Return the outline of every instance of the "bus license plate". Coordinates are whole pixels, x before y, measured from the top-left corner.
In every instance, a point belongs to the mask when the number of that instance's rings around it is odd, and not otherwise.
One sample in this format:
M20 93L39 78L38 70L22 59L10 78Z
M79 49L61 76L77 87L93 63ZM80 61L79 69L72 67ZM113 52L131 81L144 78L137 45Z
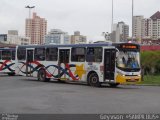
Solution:
M133 78L131 78L131 82L135 82L135 79Z

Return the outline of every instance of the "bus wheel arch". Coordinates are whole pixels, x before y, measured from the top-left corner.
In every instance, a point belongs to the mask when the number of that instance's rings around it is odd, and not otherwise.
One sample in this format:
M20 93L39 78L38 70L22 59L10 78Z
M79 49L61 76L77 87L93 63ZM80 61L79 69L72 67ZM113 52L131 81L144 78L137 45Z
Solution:
M46 72L44 68L40 68L38 72L37 77L39 81L46 82L50 81L50 78L46 78Z
M101 83L99 82L99 78L98 74L94 71L90 71L87 76L87 84L91 86L98 87L100 87Z

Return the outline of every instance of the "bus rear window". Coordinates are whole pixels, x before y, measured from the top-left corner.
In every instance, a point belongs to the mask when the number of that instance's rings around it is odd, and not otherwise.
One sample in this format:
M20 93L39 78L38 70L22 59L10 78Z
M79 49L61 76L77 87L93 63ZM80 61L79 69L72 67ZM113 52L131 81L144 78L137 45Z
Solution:
M2 60L11 60L11 51L7 50L3 51L2 52Z
M87 54L86 61L89 62L101 62L102 60L102 48L100 47L88 47L87 50Z

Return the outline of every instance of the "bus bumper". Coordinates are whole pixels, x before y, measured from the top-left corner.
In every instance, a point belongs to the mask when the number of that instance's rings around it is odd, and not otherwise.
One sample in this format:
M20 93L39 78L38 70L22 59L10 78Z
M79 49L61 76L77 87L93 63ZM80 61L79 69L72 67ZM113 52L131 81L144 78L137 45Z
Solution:
M119 75L119 73L116 77L116 83L125 84L135 84L141 82L141 76L127 76Z

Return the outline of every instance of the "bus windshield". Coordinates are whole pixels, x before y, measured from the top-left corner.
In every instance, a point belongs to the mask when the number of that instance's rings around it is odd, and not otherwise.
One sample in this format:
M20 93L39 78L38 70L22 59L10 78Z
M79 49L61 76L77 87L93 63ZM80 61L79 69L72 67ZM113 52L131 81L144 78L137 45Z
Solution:
M116 65L118 68L126 71L129 70L139 70L140 68L140 67L139 52L133 51L119 51L117 56L117 60Z

